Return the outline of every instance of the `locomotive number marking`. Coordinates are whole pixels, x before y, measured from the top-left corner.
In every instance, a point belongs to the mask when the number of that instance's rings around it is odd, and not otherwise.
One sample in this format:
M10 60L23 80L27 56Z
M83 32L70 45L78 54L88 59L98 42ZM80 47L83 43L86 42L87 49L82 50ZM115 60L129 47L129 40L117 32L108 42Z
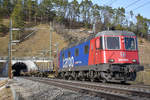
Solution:
M71 57L63 59L63 68L73 67L74 65L74 57Z

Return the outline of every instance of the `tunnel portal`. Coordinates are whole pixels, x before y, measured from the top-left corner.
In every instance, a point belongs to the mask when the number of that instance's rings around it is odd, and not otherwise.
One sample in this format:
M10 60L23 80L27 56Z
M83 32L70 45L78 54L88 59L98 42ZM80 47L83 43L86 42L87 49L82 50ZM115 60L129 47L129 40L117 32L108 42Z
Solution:
M20 76L21 74L21 72L27 72L28 70L27 66L25 66L27 65L21 62L18 62L16 63L12 66L13 74L15 76Z

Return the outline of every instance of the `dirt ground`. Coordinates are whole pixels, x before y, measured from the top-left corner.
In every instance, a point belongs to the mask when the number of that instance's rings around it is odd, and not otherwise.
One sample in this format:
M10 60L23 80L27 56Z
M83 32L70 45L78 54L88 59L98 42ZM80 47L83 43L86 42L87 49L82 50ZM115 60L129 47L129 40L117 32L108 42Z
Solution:
M1 80L0 83L0 87L1 87L7 83L7 80Z
M0 100L13 100L13 97L12 92L10 87L7 87L7 89L4 85L8 82L6 81L8 80L1 80L0 83ZM2 87L4 86L4 88Z

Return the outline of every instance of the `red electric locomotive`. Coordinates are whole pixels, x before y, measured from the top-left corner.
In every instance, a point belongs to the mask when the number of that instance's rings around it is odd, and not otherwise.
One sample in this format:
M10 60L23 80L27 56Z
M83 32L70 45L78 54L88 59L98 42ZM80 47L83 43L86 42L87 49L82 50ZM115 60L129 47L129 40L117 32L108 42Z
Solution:
M82 80L88 79L92 81L97 80L105 82L109 81L114 82L119 82L134 81L136 77L136 73L144 69L144 67L139 65L138 48L137 43L137 39L134 33L133 32L121 31L105 31L97 33L95 37L90 39L75 46L70 47L67 49L63 49L60 53L60 67L59 72L60 76L64 77L64 76L69 78L70 77L73 79L84 79Z

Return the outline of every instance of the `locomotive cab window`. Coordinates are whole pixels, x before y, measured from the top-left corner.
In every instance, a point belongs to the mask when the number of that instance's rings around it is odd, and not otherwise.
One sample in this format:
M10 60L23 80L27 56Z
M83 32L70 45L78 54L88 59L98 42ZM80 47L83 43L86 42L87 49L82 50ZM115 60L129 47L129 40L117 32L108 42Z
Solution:
M71 53L72 52L68 51L68 57L71 57Z
M123 38L125 39L125 49L128 50L136 50L136 40L133 38L127 37Z
M77 47L75 50L75 56L79 56L79 49Z
M89 46L87 45L85 45L84 48L84 54L88 54L89 50Z
M120 48L120 40L119 39L121 38L117 37L106 37L106 41L107 49L110 50L119 50Z

